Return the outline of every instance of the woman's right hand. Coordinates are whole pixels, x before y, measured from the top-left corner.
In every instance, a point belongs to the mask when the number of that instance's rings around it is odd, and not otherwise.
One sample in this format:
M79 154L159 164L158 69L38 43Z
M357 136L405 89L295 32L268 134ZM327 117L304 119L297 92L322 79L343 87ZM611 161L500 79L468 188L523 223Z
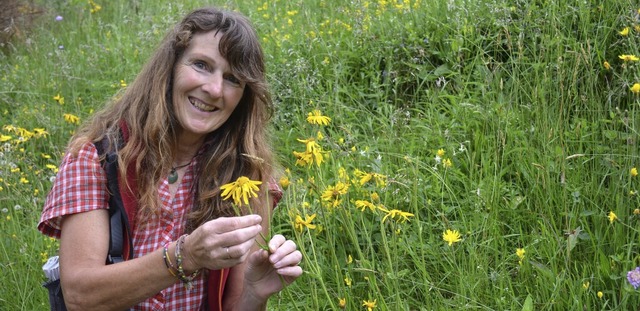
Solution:
M194 271L201 268L206 268L210 270L217 270L238 265L246 260L255 243L255 239L262 230L261 222L262 218L258 215L248 215L236 217L222 217L206 222L195 230L185 238L183 247L184 261L183 266L186 271Z

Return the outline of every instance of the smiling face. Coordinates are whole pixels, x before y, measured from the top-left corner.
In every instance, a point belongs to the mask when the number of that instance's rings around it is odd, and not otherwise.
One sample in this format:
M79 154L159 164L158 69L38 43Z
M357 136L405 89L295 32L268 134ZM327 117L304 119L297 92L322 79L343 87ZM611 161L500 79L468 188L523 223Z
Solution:
M243 95L245 84L234 76L227 61L219 52L219 43L222 33L210 32L193 34L189 46L178 60L174 69L174 78L172 87L173 93L173 104L177 119L182 129L180 139L188 141L202 141L206 135L221 127L230 117Z

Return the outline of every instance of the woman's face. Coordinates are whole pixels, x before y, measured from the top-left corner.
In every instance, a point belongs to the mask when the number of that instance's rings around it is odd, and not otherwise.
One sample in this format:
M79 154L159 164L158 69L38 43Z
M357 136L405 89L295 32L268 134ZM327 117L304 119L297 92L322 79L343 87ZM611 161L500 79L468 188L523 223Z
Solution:
M172 87L173 93L173 103L178 121L183 129L181 139L198 140L217 129L226 122L238 104L243 94L245 83L239 80L231 73L229 65L226 59L222 57L218 49L221 33L216 34L216 31L194 34L189 45L178 61L174 70L174 79Z

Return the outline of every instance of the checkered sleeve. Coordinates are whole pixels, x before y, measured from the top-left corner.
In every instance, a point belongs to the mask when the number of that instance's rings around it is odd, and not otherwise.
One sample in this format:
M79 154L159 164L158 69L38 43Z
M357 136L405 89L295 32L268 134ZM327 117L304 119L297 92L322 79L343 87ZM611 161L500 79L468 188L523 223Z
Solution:
M106 187L106 175L100 163L95 146L91 143L87 143L79 152L76 157L66 153L51 189L46 198L38 228L43 234L56 238L60 237L62 216L100 209L108 209L108 193Z

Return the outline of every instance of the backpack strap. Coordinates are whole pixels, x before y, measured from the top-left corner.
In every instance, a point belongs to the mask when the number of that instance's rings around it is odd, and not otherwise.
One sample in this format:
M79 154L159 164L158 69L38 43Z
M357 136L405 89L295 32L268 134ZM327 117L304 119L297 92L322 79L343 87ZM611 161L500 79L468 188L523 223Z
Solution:
M132 236L127 214L120 191L118 179L118 169L117 150L112 150L102 157L109 148L109 142L106 136L99 142L95 142L94 144L101 159L101 163L107 176L107 188L110 194L109 203L110 228L109 252L106 261L107 264L118 263L133 257L132 244Z

